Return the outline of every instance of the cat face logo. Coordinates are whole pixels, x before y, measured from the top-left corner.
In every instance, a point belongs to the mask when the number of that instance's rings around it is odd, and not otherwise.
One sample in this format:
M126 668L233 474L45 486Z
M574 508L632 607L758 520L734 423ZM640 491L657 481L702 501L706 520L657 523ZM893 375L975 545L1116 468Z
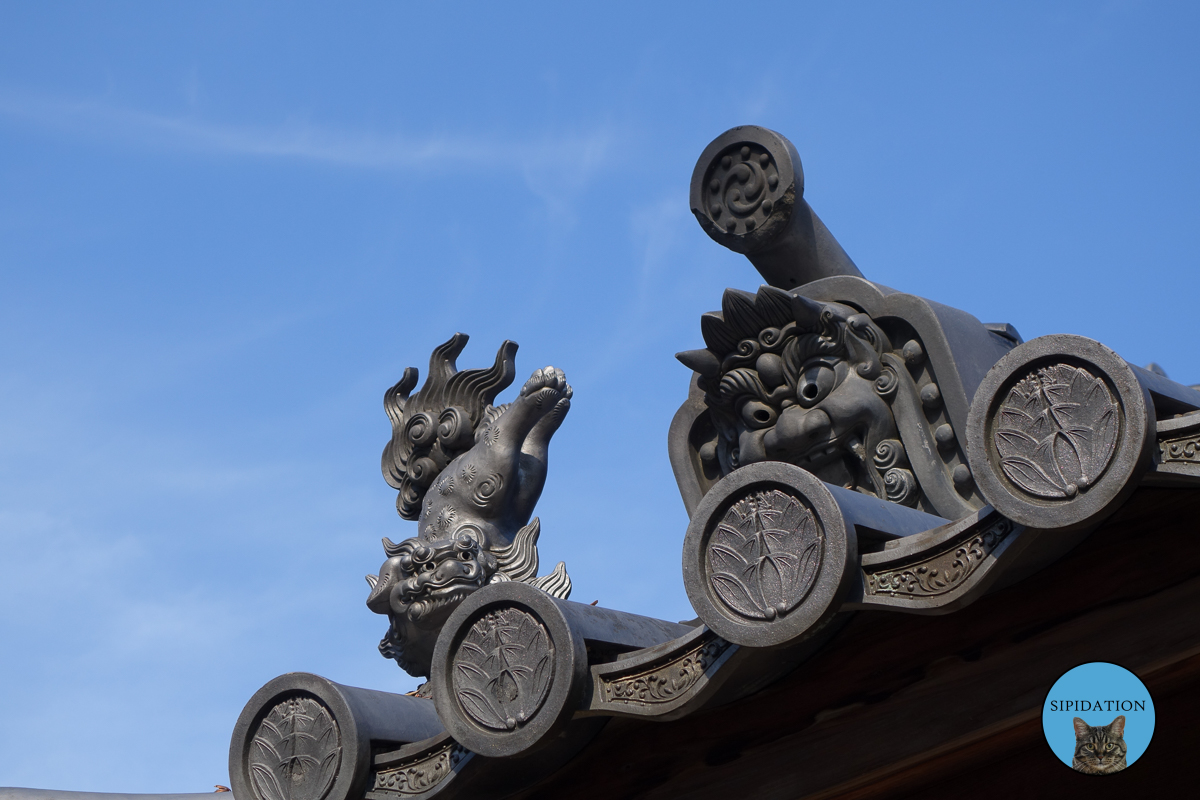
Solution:
M1127 748L1124 740L1125 716L1120 714L1113 722L1106 726L1090 726L1081 718L1075 717L1073 721L1076 738L1075 754L1072 765L1075 770L1088 774L1110 774L1125 769Z

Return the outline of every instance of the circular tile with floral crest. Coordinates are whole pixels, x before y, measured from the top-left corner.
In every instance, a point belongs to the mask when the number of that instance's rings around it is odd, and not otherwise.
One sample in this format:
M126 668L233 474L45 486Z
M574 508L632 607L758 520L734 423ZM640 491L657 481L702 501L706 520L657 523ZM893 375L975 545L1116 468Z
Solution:
M1127 498L1150 465L1154 439L1153 404L1131 367L1111 350L1092 339L1070 335L1049 335L1019 345L994 365L978 388L968 417L967 444L970 467L982 494L995 509L1019 524L1042 529L1076 530L1100 522Z
M746 646L770 646L796 640L819 627L836 612L851 576L856 555L853 534L832 494L818 478L794 465L762 461L736 470L713 487L694 512L684 543L684 579L689 598L702 620L723 638Z
M552 597L535 587L516 582L493 583L472 594L453 614L442 629L433 658L431 681L437 713L454 739L473 752L489 757L511 757L542 747L562 731L580 702L587 672L587 655L583 639L573 634L565 615Z

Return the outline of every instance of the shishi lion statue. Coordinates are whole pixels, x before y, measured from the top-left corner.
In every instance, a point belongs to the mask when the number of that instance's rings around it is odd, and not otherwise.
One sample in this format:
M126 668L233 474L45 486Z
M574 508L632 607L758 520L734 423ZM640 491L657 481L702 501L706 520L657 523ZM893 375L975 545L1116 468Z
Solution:
M384 404L394 432L382 455L382 471L389 485L398 490L397 508L402 518L418 521L418 535L397 544L384 537L386 560L377 574L366 576L372 588L366 604L372 611L389 616L390 625L379 651L414 676L427 677L438 632L463 599L487 583L508 580L527 582L563 599L570 595L571 582L561 561L551 574L538 578L537 538L540 532L539 519L529 520L546 480L548 443L568 412L572 391L562 371L550 366L534 372L511 404L493 406L496 395L514 381L516 343L504 341L491 368L457 372L456 360L469 338L460 332L433 351L425 384L410 398L419 376L416 368L407 368L401 380L386 393Z
M722 311L702 315L701 330L707 349L681 352L676 358L696 372L717 432L716 440L700 448L699 456L725 476L742 465L767 460L789 462L810 471L823 481L910 506L919 504L920 490L908 466L891 406L900 376L884 356L893 348L883 330L866 314L839 303L818 302L768 285L754 294L729 288L723 295Z

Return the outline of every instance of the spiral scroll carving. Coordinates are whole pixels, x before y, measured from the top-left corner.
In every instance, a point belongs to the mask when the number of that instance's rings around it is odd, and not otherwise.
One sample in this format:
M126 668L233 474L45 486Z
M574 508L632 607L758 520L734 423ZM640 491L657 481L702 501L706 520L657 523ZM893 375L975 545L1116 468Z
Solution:
M370 794L378 796L403 798L421 795L437 786L449 777L460 764L473 755L464 748L452 740L435 751L426 753L398 764L392 764L374 773Z
M1164 442L1162 446L1162 461L1169 461L1200 463L1200 436L1194 436L1189 438L1172 441Z
M474 437L474 432L470 418L466 411L458 407L451 407L444 410L439 417L437 435L442 447L448 451L452 451L456 448L461 449L470 447Z
M877 468L884 471L899 466L907 466L907 456L902 442L895 439L885 439L877 445L873 459Z
M875 381L875 391L882 397L890 400L895 394L899 385L899 377L895 369L890 366L886 365L882 369L880 376Z
M910 506L915 504L918 498L919 490L917 482L912 472L906 469L893 468L886 471L884 475L884 483L886 499L891 502Z
M1018 528L1010 520L1002 518L968 538L955 542L917 562L903 566L866 571L866 595L929 597L946 594L963 585L979 568L990 554Z
M669 661L634 674L602 680L601 689L604 699L609 702L632 705L647 706L667 704L686 694L703 679L708 669L733 645L725 640L710 634L706 639L685 653Z
M471 497L472 502L479 507L485 507L499 496L504 483L503 476L498 473L491 473L475 484Z
M786 187L781 179L776 162L767 149L755 143L742 143L730 147L712 162L704 187L704 207L710 218L718 227L730 233L748 233L762 226L771 213Z

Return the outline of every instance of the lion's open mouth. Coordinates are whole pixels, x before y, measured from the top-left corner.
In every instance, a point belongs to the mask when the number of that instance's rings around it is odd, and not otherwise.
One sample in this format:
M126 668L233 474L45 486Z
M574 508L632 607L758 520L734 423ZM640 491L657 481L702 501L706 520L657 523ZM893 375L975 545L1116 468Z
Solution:
M484 583L476 577L455 576L438 583L420 583L404 592L405 600L414 601L445 598L474 591Z
M447 606L456 604L462 601L465 597L471 593L471 589L466 587L457 587L452 589L448 589L438 595L426 597L422 600L423 612L422 616L432 613Z
M411 621L423 627L427 627L432 624L441 625L442 618L446 616L464 600L470 594L469 590L457 593L435 598L423 598L411 604L408 609L407 615Z
M811 471L824 466L850 453L849 442L857 438L854 434L846 434L840 437L817 443L799 455L789 460L796 465Z
M421 586L419 591L408 600L409 615L415 621L424 621L450 607L455 607L481 586L479 581L465 578L461 576L449 579L435 586L428 584Z
M430 599L440 601L444 600L461 599L482 586L481 580L457 577L435 586L427 584L422 588L422 594Z

